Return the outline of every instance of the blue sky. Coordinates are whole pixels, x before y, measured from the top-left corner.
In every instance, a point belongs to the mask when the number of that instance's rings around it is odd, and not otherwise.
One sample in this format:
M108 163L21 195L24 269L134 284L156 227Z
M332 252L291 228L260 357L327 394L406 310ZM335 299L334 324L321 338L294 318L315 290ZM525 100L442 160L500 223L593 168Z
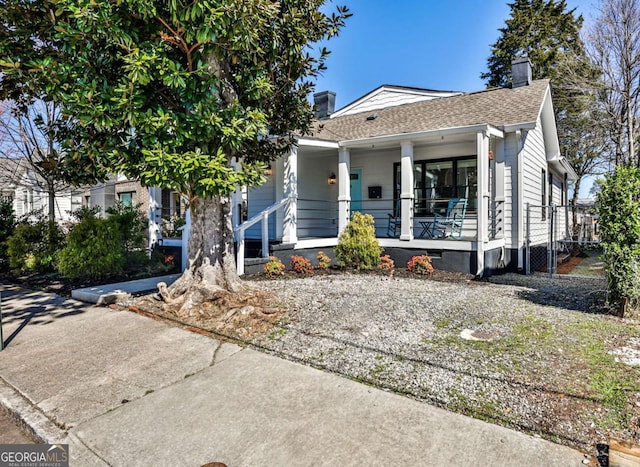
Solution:
M325 45L332 52L327 62L328 69L317 80L316 91L330 90L336 92L336 109L343 107L381 85L386 84L442 90L473 91L484 89L486 85L479 75L487 69L486 63L491 51L491 46L499 37L499 28L504 27L510 13L506 0L332 0L334 4L345 4L353 14L340 34ZM568 7L582 14L587 26L596 11L597 0L567 0ZM580 197L587 197L592 181L588 179L582 186Z
M327 63L328 69L317 81L316 91L329 90L336 92L336 108L342 107L383 84L388 84L444 90L471 91L483 89L485 85L478 75L486 70L486 61L490 53L490 47L496 40L509 15L507 0L458 0L454 1L432 0L333 0L334 3L347 5L353 14L338 37L326 44L331 53ZM595 0L567 0L568 6L574 8L585 17L585 22L589 21Z

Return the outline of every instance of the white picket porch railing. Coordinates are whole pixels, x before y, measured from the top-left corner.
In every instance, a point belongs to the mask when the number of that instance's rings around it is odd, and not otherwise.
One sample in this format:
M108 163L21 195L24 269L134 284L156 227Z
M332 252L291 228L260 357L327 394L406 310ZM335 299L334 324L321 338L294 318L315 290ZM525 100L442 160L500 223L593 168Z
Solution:
M237 251L236 258L237 274L240 275L244 274L245 250L245 231L260 221L262 222L261 226L262 258L269 258L269 232L268 223L269 215L275 212L279 209L286 206L291 202L292 198L284 198L270 206L235 228L236 239L237 243Z

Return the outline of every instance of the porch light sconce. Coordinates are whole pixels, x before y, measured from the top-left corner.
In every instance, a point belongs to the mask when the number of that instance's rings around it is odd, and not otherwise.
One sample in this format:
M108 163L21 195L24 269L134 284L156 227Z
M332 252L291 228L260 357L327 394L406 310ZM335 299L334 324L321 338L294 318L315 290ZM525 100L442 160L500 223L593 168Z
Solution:
M332 172L329 177L328 180L328 184L331 185L335 185L337 180L336 177L335 173Z
M264 174L267 176L271 176L273 173L272 166L269 164L267 168L265 169Z

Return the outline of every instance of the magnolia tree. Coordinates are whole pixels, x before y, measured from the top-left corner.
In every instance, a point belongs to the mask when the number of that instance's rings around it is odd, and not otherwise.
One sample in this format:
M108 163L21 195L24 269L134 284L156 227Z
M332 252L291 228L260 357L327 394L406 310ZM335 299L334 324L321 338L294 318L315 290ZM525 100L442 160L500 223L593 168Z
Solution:
M81 2L66 0L0 0L0 80L0 97L23 101L41 97L59 103L71 123L61 135L67 158L67 172L71 178L92 174L98 179L106 169L140 179L144 185L156 185L177 190L188 197L192 212L192 232L188 249L189 265L182 277L167 290L161 290L163 298L187 313L200 303L243 290L235 270L230 195L238 185L255 185L262 181L265 164L286 152L294 141L292 131L305 132L312 120L312 110L306 96L314 89L311 80L323 68L328 52L322 46L315 55L311 47L336 35L349 15L347 7L337 6L329 14L324 0L204 0L195 2L136 0ZM234 170L231 163L235 157L243 161L239 170Z

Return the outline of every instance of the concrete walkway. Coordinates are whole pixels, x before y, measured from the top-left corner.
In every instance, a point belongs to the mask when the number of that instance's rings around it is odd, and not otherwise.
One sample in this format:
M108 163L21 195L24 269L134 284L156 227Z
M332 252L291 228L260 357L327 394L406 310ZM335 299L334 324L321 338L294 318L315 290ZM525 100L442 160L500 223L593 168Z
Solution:
M49 294L4 287L2 308L6 349L0 353L0 403L22 418L44 442L69 442L73 466L199 466L216 461L232 466L297 465L497 465L512 466L545 465L580 466L584 455L571 449L487 423L459 415L295 363L199 335L130 312L92 307Z
M124 295L144 292L155 291L159 282L164 282L169 285L176 281L182 274L172 274L163 276L147 278L90 287L74 289L71 294L74 299L85 302L101 305L107 305L115 302Z

